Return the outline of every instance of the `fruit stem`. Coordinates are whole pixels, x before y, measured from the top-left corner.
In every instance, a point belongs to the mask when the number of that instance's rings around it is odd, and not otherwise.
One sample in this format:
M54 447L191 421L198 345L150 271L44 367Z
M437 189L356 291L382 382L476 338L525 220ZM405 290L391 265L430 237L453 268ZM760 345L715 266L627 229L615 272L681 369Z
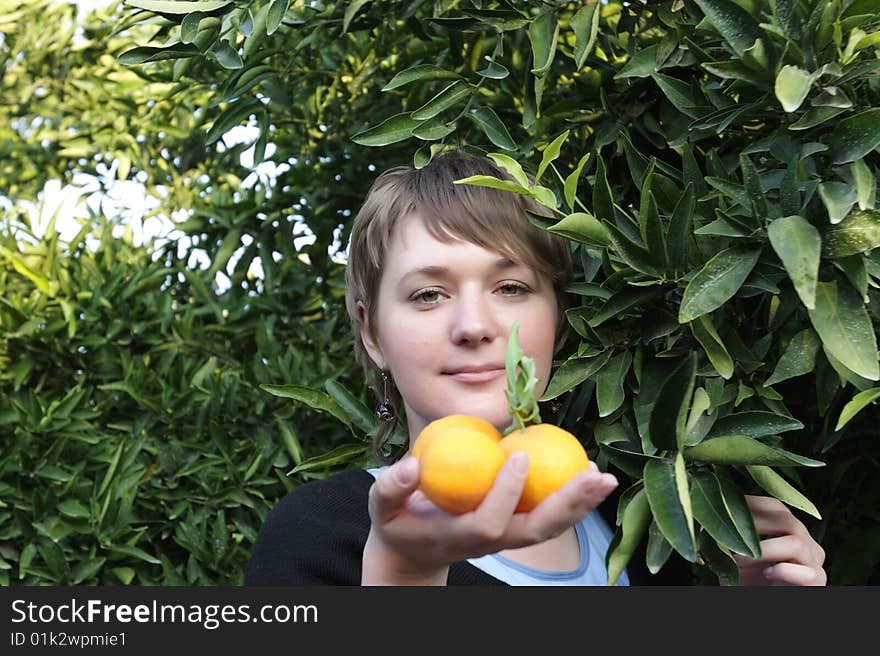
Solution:
M512 424L502 433L506 435L516 430L523 430L529 424L542 422L535 390L538 380L535 374L535 363L533 359L524 355L518 341L518 333L519 325L518 321L514 323L509 337L505 362L508 386L506 392L509 410L512 418Z

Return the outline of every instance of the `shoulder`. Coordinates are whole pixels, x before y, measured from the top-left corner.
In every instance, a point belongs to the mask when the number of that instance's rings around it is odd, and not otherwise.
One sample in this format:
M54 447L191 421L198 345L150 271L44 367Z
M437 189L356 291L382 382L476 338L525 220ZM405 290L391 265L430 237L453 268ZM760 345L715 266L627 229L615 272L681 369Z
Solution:
M261 528L249 559L245 580L247 585L264 584L359 584L361 553L369 531L370 522L367 507L369 489L374 479L367 471L352 468L323 480L310 482L297 487L282 498L268 514Z

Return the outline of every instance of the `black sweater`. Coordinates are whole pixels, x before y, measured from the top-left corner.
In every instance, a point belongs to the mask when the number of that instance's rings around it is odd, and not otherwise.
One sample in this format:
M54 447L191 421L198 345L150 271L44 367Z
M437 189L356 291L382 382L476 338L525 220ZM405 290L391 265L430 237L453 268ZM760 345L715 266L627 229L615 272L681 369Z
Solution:
M375 478L363 469L351 469L334 475L325 480L309 482L291 491L270 512L260 531L249 561L245 577L245 585L360 585L363 549L370 529L370 520L367 507L369 489ZM644 540L631 559L627 570L631 585L688 585L693 583L688 563L673 553L669 561L657 575L650 575L644 564L646 544ZM448 585L504 585L504 583L463 560L450 566ZM598 509L613 528L618 490Z

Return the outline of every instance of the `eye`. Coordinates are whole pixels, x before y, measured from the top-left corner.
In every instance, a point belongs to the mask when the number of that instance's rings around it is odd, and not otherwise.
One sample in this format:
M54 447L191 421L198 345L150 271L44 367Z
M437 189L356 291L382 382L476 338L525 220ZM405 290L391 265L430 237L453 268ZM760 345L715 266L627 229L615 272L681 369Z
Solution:
M502 296L517 296L530 292L529 288L519 283L510 282L506 282L498 288L502 292Z
M416 293L410 300L415 303L427 305L436 304L440 299L440 291L436 289L427 289Z

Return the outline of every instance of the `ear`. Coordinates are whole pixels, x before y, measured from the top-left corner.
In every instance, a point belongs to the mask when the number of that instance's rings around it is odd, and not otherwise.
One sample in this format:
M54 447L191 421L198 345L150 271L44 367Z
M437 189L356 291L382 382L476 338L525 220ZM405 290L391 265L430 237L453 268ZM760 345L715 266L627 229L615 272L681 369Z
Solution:
M385 370L386 364L384 356L380 347L377 342L373 340L370 329L369 321L365 306L362 301L356 301L356 313L359 326L360 336L365 349L372 360L380 369Z

